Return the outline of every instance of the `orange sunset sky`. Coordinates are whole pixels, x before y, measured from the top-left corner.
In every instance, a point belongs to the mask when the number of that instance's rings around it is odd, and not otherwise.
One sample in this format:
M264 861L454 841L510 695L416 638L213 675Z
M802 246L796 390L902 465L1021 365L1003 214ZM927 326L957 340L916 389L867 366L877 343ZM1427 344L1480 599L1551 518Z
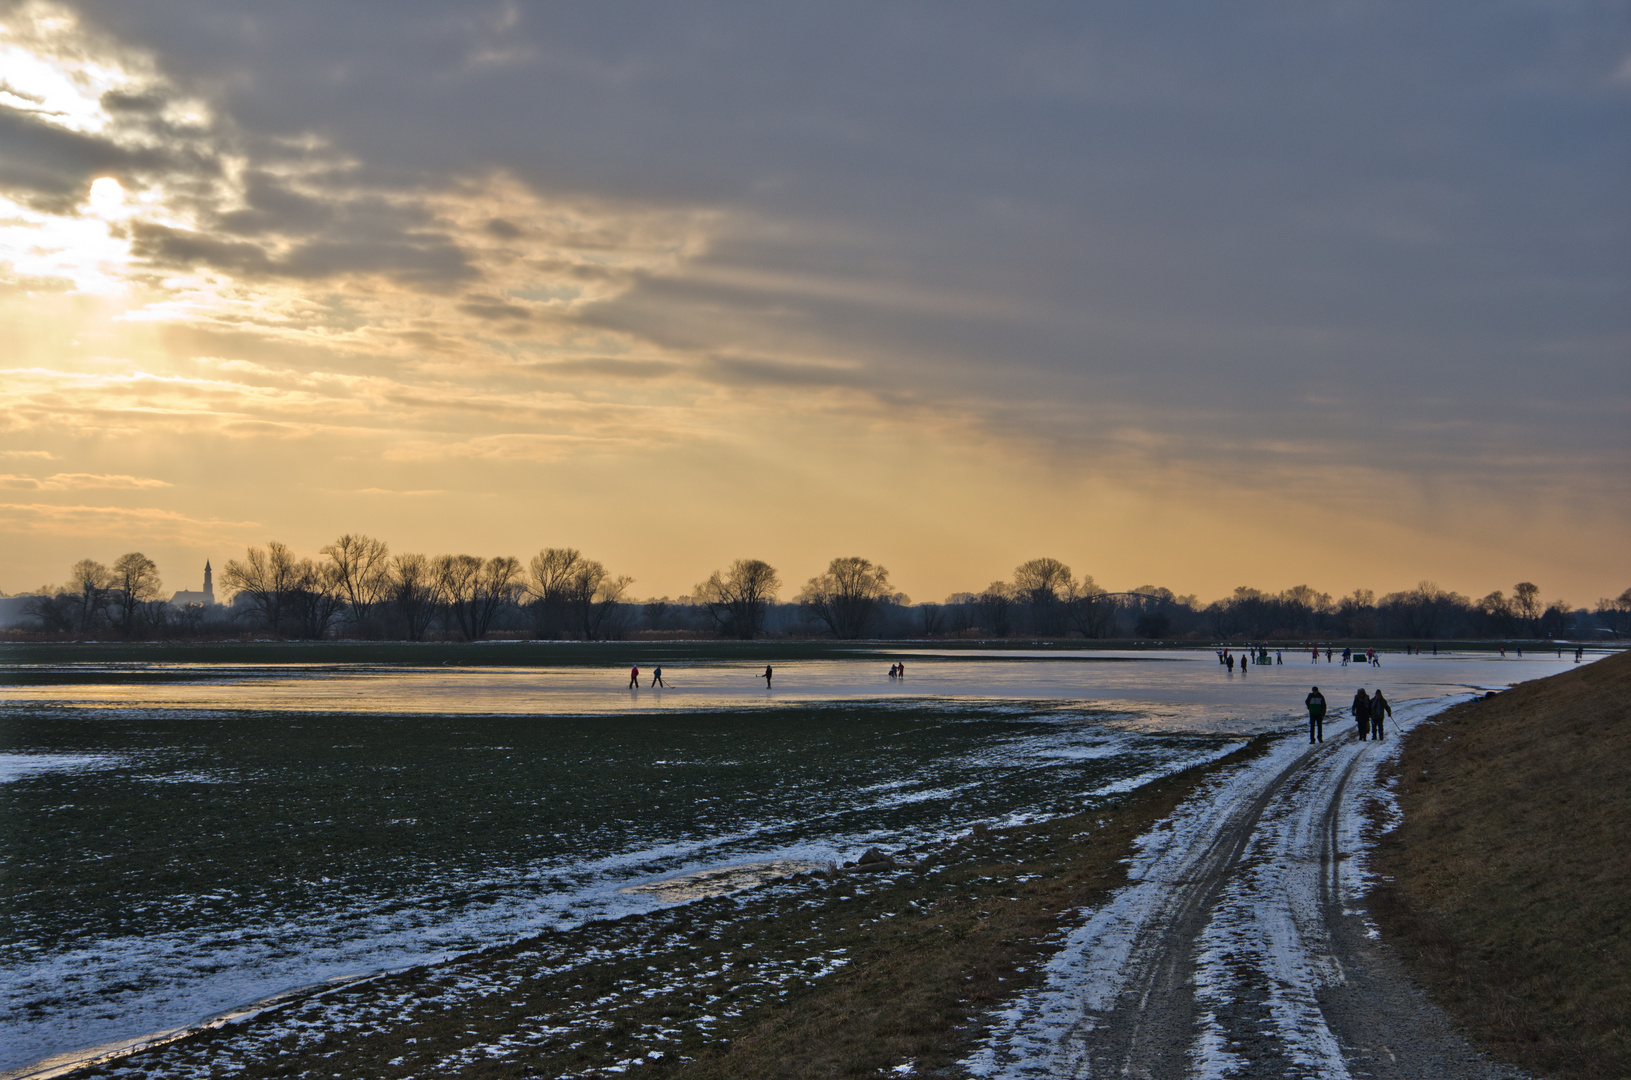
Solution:
M983 586L1027 558L1051 554L1111 590L1153 584L1211 599L1237 587L1401 590L1424 578L1474 596L1524 580L1586 607L1631 585L1631 37L1625 8L1047 6L432 6L160 4L0 4L0 590L61 582L74 560L144 550L174 590L269 538L311 554L344 531L365 531L401 550L520 555L568 544L635 578L634 596L679 595L739 555L776 564L790 594L837 554L871 557L916 601Z

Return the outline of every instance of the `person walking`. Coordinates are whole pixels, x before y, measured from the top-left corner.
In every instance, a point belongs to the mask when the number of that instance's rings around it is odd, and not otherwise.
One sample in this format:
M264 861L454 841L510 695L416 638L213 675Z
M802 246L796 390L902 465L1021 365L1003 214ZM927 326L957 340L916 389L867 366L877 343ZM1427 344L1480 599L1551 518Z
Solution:
M1384 716L1390 717L1392 712L1390 703L1386 700L1380 688L1372 695L1370 702L1371 730L1375 739L1380 740L1385 737Z
M662 668L659 666L654 667L652 677L651 686L656 687L661 687L666 688L666 684L663 680L662 675Z
M1371 718L1370 700L1364 688L1360 687L1356 692L1352 706L1352 712L1358 728L1358 735L1361 742L1367 740L1370 732Z
M634 689L639 689L639 684L640 670L637 665L631 668L630 677L629 688Z
M762 676L766 681L767 689L771 689L773 672L771 665L767 664L764 672Z
M1309 740L1311 744L1317 741L1323 743L1323 721L1327 707L1326 701L1317 686L1313 686L1310 692L1304 700L1309 713Z

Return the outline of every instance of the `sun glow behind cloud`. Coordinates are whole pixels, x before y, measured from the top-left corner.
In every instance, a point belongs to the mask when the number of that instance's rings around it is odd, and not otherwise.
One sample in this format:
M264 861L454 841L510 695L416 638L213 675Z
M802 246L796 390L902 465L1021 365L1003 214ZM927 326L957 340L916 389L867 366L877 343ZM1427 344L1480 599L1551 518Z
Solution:
M1424 573L1469 590L1511 559L1546 558L1559 520L1624 523L1612 476L1623 446L1529 447L1514 420L1405 401L1394 415L1353 407L1342 382L1359 365L1337 348L1329 393L1294 396L1268 376L1250 389L1285 398L1267 424L1227 375L1240 356L1329 347L1334 332L1138 310L1093 293L1053 303L1042 289L982 284L978 258L963 279L904 269L880 236L723 200L554 187L490 159L414 174L378 167L331 128L254 130L151 57L50 4L15 7L0 30L0 108L32 154L0 177L0 435L13 468L0 487L39 493L39 502L9 504L8 561L30 569L8 589L54 571L83 535L145 537L189 558L277 536L311 549L344 530L370 530L407 547L524 551L546 543L575 543L635 574L641 591L674 593L749 547L801 575L852 549L888 563L907 590L930 597L981 584L1044 549L1101 578L1224 591L1240 577L1319 579L1320 586L1411 584ZM471 71L525 70L548 50L487 43ZM109 492L105 515L130 533L90 525L96 508L49 502L88 489ZM1169 376L1167 352L1221 358ZM1386 234L1419 250L1434 234L1396 227ZM1478 538L1499 527L1510 552L1481 551ZM1291 216L1318 232L1330 221L1301 207ZM1315 536L1305 525L1316 516L1348 523ZM1028 355L1081 357L1051 368Z

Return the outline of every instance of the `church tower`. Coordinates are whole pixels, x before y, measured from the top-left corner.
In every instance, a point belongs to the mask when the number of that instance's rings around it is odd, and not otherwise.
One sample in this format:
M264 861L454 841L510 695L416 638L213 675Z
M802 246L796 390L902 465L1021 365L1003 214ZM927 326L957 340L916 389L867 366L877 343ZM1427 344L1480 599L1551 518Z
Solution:
M207 559L204 574L203 588L202 591L208 598L207 602L211 604L215 603L213 594L212 573L210 562Z

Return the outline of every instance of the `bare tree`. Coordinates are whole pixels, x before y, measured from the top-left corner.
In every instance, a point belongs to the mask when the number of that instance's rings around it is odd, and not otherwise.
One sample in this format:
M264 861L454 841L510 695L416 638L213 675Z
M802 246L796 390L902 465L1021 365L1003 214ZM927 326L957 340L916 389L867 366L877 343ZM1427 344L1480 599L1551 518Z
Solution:
M65 591L77 598L77 622L80 633L88 634L101 617L108 602L110 592L114 584L114 576L106 566L93 560L83 558L72 567Z
M919 607L921 622L921 631L925 637L937 637L944 632L946 626L945 609L940 605L932 603L922 603Z
M409 640L421 641L438 611L440 598L435 571L431 561L423 554L405 553L394 558L391 566L389 594L398 614L404 619Z
M842 639L856 639L864 636L882 604L893 598L886 568L859 557L833 558L825 572L810 579L796 600L808 615L824 624L835 637Z
M292 593L300 586L302 573L299 560L288 546L272 540L265 549L249 547L244 561L230 560L222 571L222 582L229 600L240 594L246 594L269 630L275 633L282 632L288 602Z
M660 631L666 628L664 624L673 605L666 596L661 598L648 601L642 606L642 612L645 629L653 631Z
M633 579L627 576L613 577L599 561L579 558L576 562L566 584L566 593L568 606L581 638L586 641L599 639L609 615L620 603Z
M282 604L286 626L292 626L297 637L309 640L323 639L345 604L345 598L336 567L331 563L318 564L309 559L301 559L297 562L295 583Z
M570 587L574 572L582 560L581 554L573 548L545 548L530 560L525 585L526 594L530 597L529 609L533 620L535 637L551 640L567 636L569 621Z
M1520 582L1514 586L1514 594L1512 600L1514 614L1524 621L1526 631L1533 634L1535 625L1542 613L1543 606L1540 600L1538 586L1531 582Z
M702 606L721 633L749 641L761 632L768 604L775 596L781 584L775 569L764 561L755 559L736 559L726 572L715 571L708 580L698 585L694 591L695 603Z
M514 599L519 589L520 563L515 557L503 556L484 560L471 555L439 556L434 564L442 602L448 612L448 620L466 640L476 641L485 638L497 613L505 603Z
M1070 580L1064 599L1065 618L1067 625L1081 633L1084 638L1096 638L1106 636L1114 626L1117 610L1115 600L1096 584L1092 575L1085 575L1079 580Z
M32 596L25 602L23 614L38 621L41 629L49 633L71 633L81 626L81 597L77 594L64 591L53 592L44 591Z
M1392 610L1408 636L1425 639L1435 639L1449 616L1470 604L1466 597L1444 590L1432 581L1422 580L1414 589L1385 597L1381 606Z
M504 605L513 602L520 591L521 562L513 556L500 556L487 559L476 576L470 611L470 636L472 640L479 640L486 637L498 613Z
M1014 571L1013 596L1029 608L1034 632L1048 636L1056 636L1063 632L1061 603L1073 580L1070 567L1057 559L1045 557L1030 560L1018 566Z
M1011 620L1014 597L1013 585L1002 581L994 581L983 591L973 598L973 608L979 627L998 637L1007 637L1011 630Z
M390 591L389 556L387 543L363 535L348 533L319 551L331 559L335 584L346 600L355 631L360 636L368 636L369 616L375 606L387 597Z
M443 610L444 629L455 629L467 640L474 640L470 619L471 608L475 601L476 582L484 561L473 555L443 555L435 557L432 564L438 594Z
M162 586L156 564L141 552L132 552L121 556L114 563L112 569L112 597L117 620L121 631L125 637L133 636L139 628L139 622L145 603L158 599Z
M1617 598L1601 598L1596 607L1597 614L1606 627L1617 636L1622 636L1631 631L1631 588L1627 588Z

